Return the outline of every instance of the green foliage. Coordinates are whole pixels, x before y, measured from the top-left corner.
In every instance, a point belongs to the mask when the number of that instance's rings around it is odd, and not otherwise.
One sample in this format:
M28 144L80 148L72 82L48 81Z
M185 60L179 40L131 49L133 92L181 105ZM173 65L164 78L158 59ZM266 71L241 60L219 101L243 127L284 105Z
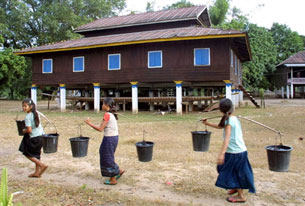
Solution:
M224 29L244 30L246 30L248 29L249 21L247 17L247 15L243 15L240 9L239 9L235 7L229 11L228 14L230 20L222 23L221 25L217 25L220 27Z
M6 49L0 53L0 97L3 97L11 99L20 99L28 95L28 88L30 88L31 72L31 67L29 66L29 62L26 61L25 57L19 56L14 55L12 49Z
M80 37L78 34L73 33L73 29L74 29L81 25L100 18L105 17L114 16L125 7L125 0L56 0L52 1L40 0L12 0L8 1L4 0L0 0L0 16L3 20L0 26L0 32L4 38L4 46L7 48L11 47L16 48L23 48L71 39Z
M146 12L153 12L154 10L154 2L147 2L146 7Z
M181 0L178 2L174 3L171 5L164 7L163 9L167 10L168 9L184 8L191 7L195 5L190 2L185 0Z
M291 30L287 25L283 25L276 23L274 23L271 28L271 33L273 37L273 39L276 45L278 55L277 56L277 63L280 63L291 56L292 55L304 49L304 41L300 35L296 32L291 31Z
M248 33L252 54L252 61L243 64L243 81L246 87L250 89L262 87L265 88L271 86L266 84L266 78L263 74L272 73L275 69L276 59L277 55L276 48L271 33L267 29L263 27L259 27L254 24L250 24Z
M214 25L220 25L225 21L227 12L228 12L229 6L229 0L216 0L213 6L210 6L209 11L211 22Z
M13 201L13 195L12 193L9 197L8 194L8 187L7 172L7 168L3 168L2 171L1 185L0 192L0 205L3 206L13 206L12 199Z

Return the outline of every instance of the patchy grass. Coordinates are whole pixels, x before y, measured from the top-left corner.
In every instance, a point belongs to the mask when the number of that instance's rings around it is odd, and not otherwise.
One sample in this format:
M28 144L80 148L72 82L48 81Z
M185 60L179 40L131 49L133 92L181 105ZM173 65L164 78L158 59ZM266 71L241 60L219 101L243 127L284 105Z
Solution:
M100 124L104 113L97 114L86 111L76 111L68 110L63 113L53 110L46 110L45 101L40 109L56 126L59 136L58 152L53 154L42 154L42 160L50 166L43 178L34 180L26 178L33 168L33 164L28 161L17 151L21 138L17 133L16 125L14 121L20 102L0 101L0 117L2 121L0 136L1 141L0 160L0 167L7 166L9 170L9 180L10 192L24 191L24 193L15 196L14 202L20 202L24 205L155 205L201 205L203 201L210 205L226 205L226 195L225 191L214 186L217 175L215 162L222 143L222 130L207 128L212 132L209 152L193 152L191 137L191 131L198 130L205 130L204 126L198 122L199 118L218 116L220 112L214 112L210 114L202 113L191 113L180 116L175 114L159 115L146 112L142 112L138 115L133 115L128 112L119 114L120 141L116 152L116 161L126 172L117 186L111 187L102 185L105 179L101 177L99 169L99 148L103 133L99 133L85 125L83 121L89 116L95 124ZM248 117L281 131L285 134L282 138L283 144L292 146L293 150L291 154L289 173L280 173L269 171L265 146L280 143L278 135L273 132L247 121L241 120L245 140L249 154L249 158L253 168L257 190L257 195L247 195L248 199L247 205L300 205L305 204L305 191L303 183L305 182L305 165L301 164L304 160L305 152L304 148L305 140L299 140L300 136L304 138L305 107L295 107L287 106L285 101L285 106L275 106L259 109L250 106L237 109L235 114ZM90 137L88 155L83 158L72 158L71 149L69 138L79 136L78 128L80 124L82 136ZM146 163L138 162L135 143L143 139L143 130L145 130L145 140L154 142L153 161ZM48 133L54 132L55 128L49 125L44 129ZM24 118L24 113L19 113L19 119ZM214 119L210 121L217 123L220 119Z

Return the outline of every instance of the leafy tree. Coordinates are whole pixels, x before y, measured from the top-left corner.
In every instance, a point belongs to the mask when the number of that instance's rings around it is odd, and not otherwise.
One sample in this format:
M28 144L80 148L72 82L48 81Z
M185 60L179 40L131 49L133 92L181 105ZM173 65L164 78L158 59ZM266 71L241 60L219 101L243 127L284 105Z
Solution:
M277 54L276 47L273 40L271 33L267 29L263 27L259 27L254 24L250 24L248 33L252 54L252 61L243 64L243 81L246 87L250 89L257 88L266 88L271 86L264 75L272 73L275 69L276 60Z
M229 6L229 0L216 0L213 6L210 6L209 11L211 22L214 25L220 25L225 21L227 12L228 12Z
M154 2L147 2L146 7L146 12L153 12L154 10Z
M30 82L31 78L31 70L26 61L25 57L13 55L13 49L7 48L3 50L5 51L0 52L0 96L11 99L19 99L29 95L28 90L31 84Z
M227 15L229 16L228 21L224 22L220 25L219 26L224 29L228 29L243 30L248 30L249 21L247 17L247 15L243 15L240 9L233 7L234 8L230 10Z
M178 2L174 3L171 5L167 6L162 9L166 10L169 9L184 8L191 7L195 5L190 2L185 0L181 0Z
M296 32L291 31L291 29L286 25L282 25L277 23L273 23L273 24L270 31L271 31L272 36L277 48L277 52L278 54L277 59L277 63L279 63L290 57L292 55L302 50L303 50L304 45L304 41L303 41L301 36Z
M4 46L7 47L19 48L30 47L79 37L79 35L73 33L73 29L81 25L102 17L114 16L125 7L125 0L52 0L54 1L46 0L0 0L0 16L4 23L0 28L4 38Z

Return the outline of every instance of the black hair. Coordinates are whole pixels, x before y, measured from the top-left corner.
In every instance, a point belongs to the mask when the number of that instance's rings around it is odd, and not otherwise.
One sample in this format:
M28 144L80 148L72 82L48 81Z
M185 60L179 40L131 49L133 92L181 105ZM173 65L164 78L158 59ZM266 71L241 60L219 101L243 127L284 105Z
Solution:
M218 125L219 126L223 128L225 126L225 122L229 117L229 115L233 113L233 104L231 100L227 98L225 98L221 100L219 104L220 111L224 114Z
M31 106L31 111L33 114L34 118L35 126L38 127L40 123L39 117L36 109L36 106L33 100L29 98L27 98L23 100L22 104L25 103L30 106Z
M116 112L116 108L115 101L110 97L106 97L103 102L103 104L108 105L110 108L109 112L113 114L115 116L116 120L118 120L118 116Z

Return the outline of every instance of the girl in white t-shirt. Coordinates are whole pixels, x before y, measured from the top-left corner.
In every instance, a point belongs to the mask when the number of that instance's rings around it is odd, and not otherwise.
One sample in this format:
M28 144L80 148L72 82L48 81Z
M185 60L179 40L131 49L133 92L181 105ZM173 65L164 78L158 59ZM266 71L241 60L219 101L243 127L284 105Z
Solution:
M248 157L247 149L243 139L241 125L237 117L233 115L233 105L230 99L225 98L221 100L219 105L220 111L224 114L219 124L215 124L207 122L207 119L203 119L203 124L219 129L223 129L223 144L217 160L217 170L219 174L215 185L225 189L229 189L228 194L231 195L237 193L237 196L232 196L227 198L227 201L232 202L245 202L246 200L245 195L244 197L243 189L249 189L249 192L255 193L254 179L252 169Z
M104 131L104 135L102 143L99 150L100 158L100 167L102 176L106 177L110 177L110 179L105 181L104 184L113 185L117 184L117 180L123 175L124 171L120 169L118 165L115 163L115 159L114 154L116 150L118 142L118 129L117 122L118 118L115 112L115 106L113 98L106 97L103 102L102 109L105 113L103 119L103 120L99 126L97 126L91 123L90 118L87 118L86 123L94 129L100 132Z

